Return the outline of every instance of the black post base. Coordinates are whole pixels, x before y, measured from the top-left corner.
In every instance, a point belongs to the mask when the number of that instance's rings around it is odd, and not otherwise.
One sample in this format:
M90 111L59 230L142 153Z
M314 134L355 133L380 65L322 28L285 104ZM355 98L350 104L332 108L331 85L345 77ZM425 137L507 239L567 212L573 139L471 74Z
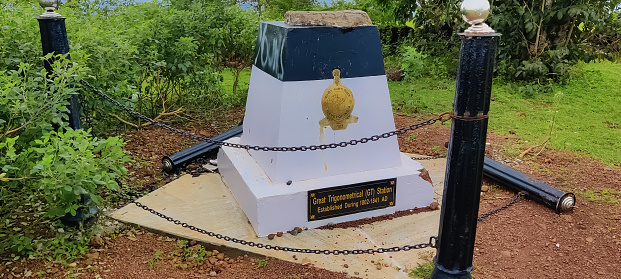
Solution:
M460 272L457 274L448 273L448 272L441 270L436 264L436 266L432 272L430 278L435 279L469 279L473 278L469 271L464 272Z
M470 273L464 274L450 274L442 271L438 269L434 269L432 273L431 274L431 278L434 279L460 279L471 279L472 277Z

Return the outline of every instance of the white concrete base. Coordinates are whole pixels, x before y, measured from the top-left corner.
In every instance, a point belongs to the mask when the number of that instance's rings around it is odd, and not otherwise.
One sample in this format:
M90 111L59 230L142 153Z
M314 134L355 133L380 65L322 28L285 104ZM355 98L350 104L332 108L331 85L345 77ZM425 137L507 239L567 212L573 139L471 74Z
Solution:
M241 139L242 144L274 147L297 146L306 146L336 143L376 135L395 130L394 120L386 76L372 76L341 79L342 83L352 91L355 98L355 105L351 116L357 117L357 122L348 125L346 129L334 131L331 127L321 127L320 122L326 117L322 111L321 100L324 91L334 83L333 79L305 81L294 81L282 82L254 66L252 70ZM364 144L314 152L282 152L248 151L273 182L300 181L319 177L362 172L379 168L387 168L399 166L401 162L397 137L391 137Z
M337 223L384 215L407 209L426 207L433 201L434 193L432 184L422 179L419 170L424 169L420 163L412 160L405 154L401 154L401 165L396 167L322 177L311 179L296 181L288 185L284 182L274 182L268 177L260 166L246 150L222 147L218 154L218 166L223 179L248 218L258 236L265 236L273 233L289 231L296 227L316 228L331 223ZM395 206L326 219L308 222L308 191L390 178L397 178ZM238 143L240 138L232 138L229 142Z

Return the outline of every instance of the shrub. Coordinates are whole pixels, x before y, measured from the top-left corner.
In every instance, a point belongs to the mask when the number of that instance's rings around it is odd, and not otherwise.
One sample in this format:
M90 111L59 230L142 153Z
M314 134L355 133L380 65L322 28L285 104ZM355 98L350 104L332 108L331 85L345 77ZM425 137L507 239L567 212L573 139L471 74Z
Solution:
M97 194L100 186L104 186L108 189L115 190L119 186L115 180L128 172L122 164L128 160L122 149L123 141L116 137L111 137L104 140L94 138L90 135L90 131L69 129L64 131L46 133L34 143L25 154L31 167L28 175L37 178L33 182L35 196L43 197L46 202L49 217L59 217L69 213L74 216L81 205L80 201L82 195L86 195L97 205L103 200Z
M405 78L408 79L417 78L423 76L428 76L436 78L443 77L454 74L456 69L450 71L445 60L447 58L434 57L424 54L418 51L413 47L405 46L403 52L403 57L401 67L405 74Z
M71 63L62 56L47 55L44 59L51 60L51 71L47 72L43 67L43 61L37 66L27 63L21 62L16 70L0 71L0 250L11 250L24 254L34 253L36 249L34 231L33 227L51 221L45 217L52 218L68 214L75 215L80 208L80 200L82 196L87 196L96 204L103 201L99 195L102 188L113 189L118 185L115 180L126 173L123 163L128 160L122 149L123 141L117 138L99 139L91 137L90 131L69 129L63 119L67 119L67 99L76 92L78 83L86 69L75 63ZM25 215L35 214L31 222L18 222Z

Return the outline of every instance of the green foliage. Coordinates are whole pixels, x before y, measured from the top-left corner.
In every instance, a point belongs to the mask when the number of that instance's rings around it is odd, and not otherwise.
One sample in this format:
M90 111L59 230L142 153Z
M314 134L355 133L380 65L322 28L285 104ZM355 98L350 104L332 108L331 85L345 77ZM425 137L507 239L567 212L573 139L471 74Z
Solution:
M76 231L72 232L67 232L59 233L52 238L42 240L40 235L34 239L27 236L20 232L14 232L8 235L4 234L0 234L5 240L0 241L0 248L31 258L44 258L50 261L63 262L68 263L82 257L82 255L88 251L89 238L85 237L81 232Z
M147 263L150 269L155 269L158 265L162 258L163 251L158 249L159 250L156 250L154 255L147 261Z
M32 147L25 154L28 158L30 169L29 175L37 178L34 186L39 190L38 195L44 197L49 207L48 214L52 217L56 216L60 217L68 213L74 216L80 205L81 195L88 195L95 204L101 203L102 199L96 194L99 187L103 186L110 190L115 190L118 186L116 180L127 172L122 163L128 160L122 149L123 141L115 136L104 140L98 140L92 137L88 131L69 129L63 132L50 132L37 139Z
M424 76L428 76L438 78L447 76L448 70L446 65L440 59L418 52L414 47L404 46L403 55L401 66L401 68L405 75L406 80L408 80Z
M198 263L200 263L206 260L206 256L207 257L211 255L211 252L205 250L203 246L201 245L197 245L194 247L190 247L190 249L193 249L193 253L190 255L189 259L190 259Z
M510 78L522 80L537 80L548 79L561 80L568 75L569 66L581 60L587 60L597 57L602 57L600 48L598 43L587 44L595 37L612 35L618 37L618 31L611 30L608 26L615 6L619 3L607 0L555 1L543 1L526 2L514 1L497 2L493 6L489 23L495 30L503 34L500 44L498 60L506 62L499 66L498 70Z
M268 260L267 258L265 259L257 259L256 262L256 267L257 269L260 268L266 267L268 264Z
M428 56L426 63L431 66L432 76L454 76L457 70L460 42L458 32L465 29L467 25L460 19L459 4L463 1L426 1L402 0L398 1L374 0L377 4L373 5L388 14L393 14L392 21L385 22L382 28L382 41L384 45L385 56L394 55L400 56L407 55L407 49L412 47L422 54Z
M33 208L41 223L47 217L54 218L70 214L75 216L82 206L83 196L88 196L94 205L101 203L102 199L98 194L102 187L115 190L118 185L116 180L127 172L122 163L128 160L122 149L123 141L114 137L103 140L94 139L87 130L52 131L31 142L32 146L17 152L13 144L18 137L0 143L0 152L6 151L7 155L5 159L3 170L16 177L28 177L24 180L4 182L0 185L0 201L3 205L0 233L8 238L0 241L0 248L13 248L17 253L28 254L34 251L29 243L31 239L26 235L35 232L30 229L23 229L9 223L23 214L20 206L25 203L29 205L39 204ZM53 255L63 258L67 256L74 257L85 249L76 250L63 244L67 239L60 240L56 238L50 241L63 241L57 247L53 242L46 244L45 248L51 251ZM28 223L21 223L30 226Z
M42 247L40 252L40 256L44 257L51 261L64 262L69 263L74 261L79 258L88 251L89 239L81 235L74 236L73 234L66 233L64 234L60 234L55 237L45 241L42 241Z
M219 92L217 84L217 74L211 68L208 55L200 52L205 50L192 30L199 32L205 29L197 28L192 20L198 20L190 12L168 8L162 3L150 2L134 5L120 6L112 10L107 10L96 5L91 5L90 0L68 5L63 11L73 22L67 22L68 34L73 35L70 41L72 57L75 61L83 61L91 70L91 83L127 105L153 117L166 109L195 104ZM115 108L109 104L103 103L86 91L86 101L92 117L99 120L107 119L107 112L114 112Z
M423 263L423 264L419 263L416 268L415 268L408 273L409 278L431 278L431 274L435 267L435 266L433 262L428 262L427 263Z
M218 30L214 32L219 35L219 41L222 42L217 49L218 56L217 59L218 65L233 69L235 73L235 81L233 85L233 94L237 94L238 85L241 72L246 68L252 66L259 23L258 17L248 11L243 11L235 6L226 6L223 11L213 9L212 13L220 16L214 18L214 25L210 30Z
M621 69L621 64L606 62L599 63L579 64L573 67L572 74L573 78L565 84L553 84L545 83L534 86L527 84L496 78L492 90L489 127L498 133L508 134L513 130L521 138L531 144L541 144L550 136L550 123L556 123L547 146L556 149L578 151L612 165L621 166L621 148L617 148L621 140L621 111L617 105L620 96L621 80L617 77ZM402 82L388 82L394 111L408 113L440 113L451 109L455 91L455 81L448 78L437 78L421 77L410 83ZM535 92L526 94L527 89ZM576 112L580 112L578 118Z
M408 139L410 141L416 141L418 137L418 134L412 133L408 136L407 140Z
M455 81L447 78L440 78L423 77L415 79L411 82L388 82L393 110L405 113L441 113L451 109L454 96Z
M550 80L565 82L570 75L570 66L580 61L588 61L592 59L617 59L619 52L621 39L619 13L613 10L619 2L606 0L520 1L492 1L492 9L488 21L489 25L502 35L499 47L497 72L510 80L525 80L540 83ZM457 60L460 40L457 33L467 29L467 24L461 19L460 6L462 1L454 0L432 1L401 0L397 1L377 0L383 9L393 11L397 24L405 24L413 28L413 36L406 42L421 52L442 59L449 75L456 70L455 60Z
M5 70L17 70L21 63L36 63L41 52L39 29L37 20L32 20L40 15L38 10L23 8L26 1L1 1L0 6L0 71Z
M311 10L318 5L318 0L298 0L294 1L288 0L249 0L245 1L238 1L249 4L252 10L256 12L261 19L265 21L282 21L284 18L284 14L288 11L296 11Z
M15 70L0 71L0 139L20 132L24 140L17 142L17 148L21 147L32 138L52 129L52 124L63 125L62 119L67 117L66 100L70 95L76 93L75 86L83 74L83 69L59 56L46 55L45 60L53 59L57 61L51 64L51 70L49 74L40 66L35 68L32 64L21 62ZM30 129L34 126L38 129ZM39 60L41 66L43 61Z
M401 0L397 1L377 0L382 7L393 11L396 23L401 24L405 24L414 29L414 35L411 42L415 47L423 52L436 56L446 55L448 49L449 53L455 54L455 48L459 47L458 33L466 28L467 24L461 19L459 7L462 1L458 0L430 1Z
M198 265L205 261L209 256L212 256L212 252L208 251L201 245L188 246L188 240L178 240L175 245L175 249L169 254L169 257L178 257L182 263L175 264L175 266L184 269L193 267Z
M78 82L87 70L76 63L71 63L62 56L49 55L38 61L38 65L20 62L16 69L0 70L0 205L0 250L11 250L19 254L71 258L85 251L86 246L75 238L60 236L47 241L35 239L33 226L52 221L46 218L62 216L67 213L75 215L80 208L81 195L87 196L96 204L100 202L99 192L103 186L109 190L117 186L116 180L126 172L122 164L127 159L122 150L123 142L117 138L101 140L92 137L89 131L80 130L74 131L66 127L68 97L77 92ZM33 222L16 222L22 218L26 211L37 216ZM50 71L43 70L44 60L50 65ZM84 238L81 242L89 242Z
M133 1L117 0L74 0L63 5L58 12L65 16L72 60L88 69L89 82L128 106L152 117L156 116L164 110L171 111L183 106L188 110L205 110L243 104L245 100L245 94L236 94L237 86L233 86L234 98L220 88L221 72L226 68L231 68L238 73L251 64L258 27L258 16L251 11L242 11L231 1L157 1L133 4ZM39 63L40 39L36 18L43 10L27 1L12 1L4 4L0 12L0 45L0 71L18 70L20 62L31 64ZM112 105L103 102L88 91L84 89L85 109L97 130L108 130L111 122L119 123L107 113L119 113Z
M401 68L403 70L406 79L410 79L420 77L424 74L426 68L425 61L424 61L428 56L416 51L416 49L412 47L406 47L404 52L403 57Z
M32 238L22 235L17 235L13 238L12 242L12 246L16 251L17 252L21 254L28 254L33 252L34 251L33 240Z
M323 2L316 6L316 10L326 11L339 10L362 10L368 14L373 24L377 25L381 28L387 26L393 26L395 22L395 18L392 10L385 8L378 4L377 0L335 0L329 5Z

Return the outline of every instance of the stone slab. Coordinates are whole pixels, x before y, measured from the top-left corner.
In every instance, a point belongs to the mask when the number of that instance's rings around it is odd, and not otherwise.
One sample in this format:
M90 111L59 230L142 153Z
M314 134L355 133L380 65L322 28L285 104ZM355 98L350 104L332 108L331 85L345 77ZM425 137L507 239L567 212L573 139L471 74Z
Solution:
M440 211L427 212L373 223L356 228L327 230L309 229L295 236L288 234L273 240L257 237L243 212L228 189L217 174L206 174L198 177L184 176L149 194L138 201L166 215L205 230L235 238L258 243L296 248L325 249L364 249L418 244L427 242L430 236L437 235ZM419 257L427 257L436 252L431 248L401 252L370 255L326 255L304 254L260 249L242 245L207 236L171 223L137 207L132 203L110 214L117 220L138 225L156 231L188 239L194 239L207 243L255 254L259 254L299 263L305 259L318 267L338 272L347 272L353 276L358 272L358 276L364 278L408 278L407 274L403 272L404 268L413 268L422 261ZM420 162L428 170L433 182L437 200L441 201L446 158ZM390 265L379 270L370 261L380 262ZM297 261L292 256L296 255Z
M301 25L306 26L310 25L321 26L348 27L365 26L372 25L371 19L366 12L359 10L343 10L341 11L289 11L285 13L285 23L291 25Z

